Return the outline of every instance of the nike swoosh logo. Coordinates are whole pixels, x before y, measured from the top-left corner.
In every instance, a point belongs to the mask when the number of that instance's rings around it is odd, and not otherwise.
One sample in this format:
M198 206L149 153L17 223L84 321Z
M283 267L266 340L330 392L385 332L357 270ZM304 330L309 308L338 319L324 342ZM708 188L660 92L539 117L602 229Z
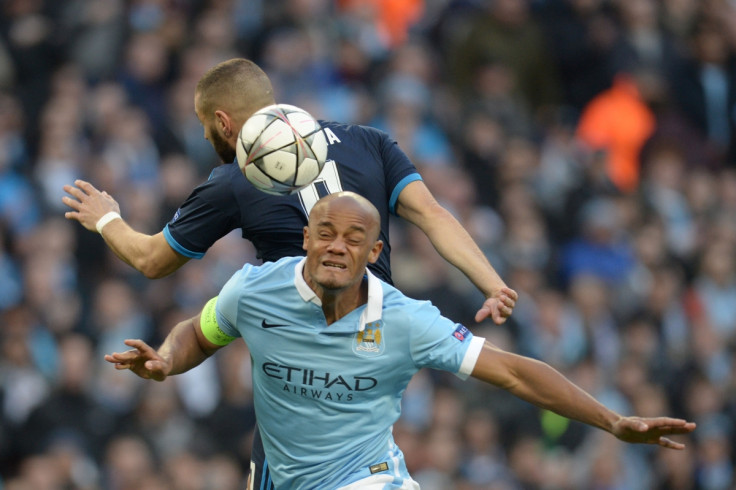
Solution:
M269 323L264 319L261 326L264 328L269 328L284 327L289 325L277 324L271 324Z

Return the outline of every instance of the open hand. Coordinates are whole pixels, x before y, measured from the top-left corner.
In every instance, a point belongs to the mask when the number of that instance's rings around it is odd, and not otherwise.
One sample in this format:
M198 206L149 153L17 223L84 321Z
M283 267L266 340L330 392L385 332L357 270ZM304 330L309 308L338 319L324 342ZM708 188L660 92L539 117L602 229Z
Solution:
M74 210L65 212L66 219L74 219L80 222L86 229L97 232L96 225L100 218L109 212L120 212L119 204L106 192L102 192L97 189L91 184L83 180L76 180L73 185L64 185L63 190L73 197L66 196L62 197L62 202Z
M665 417L650 418L632 417L623 417L613 425L612 432L616 437L625 442L634 443L656 444L667 448L680 450L685 448L684 444L675 442L664 436L691 433L696 427L697 424L680 419Z
M123 342L129 346L135 348L121 353L116 352L103 356L106 361L114 364L115 369L120 370L128 369L140 377L146 379L152 379L158 381L163 381L168 375L171 370L171 366L151 347L141 340L135 339L127 339Z
M518 293L512 289L507 287L503 287L491 297L485 300L482 307L478 311L475 316L476 322L480 322L489 317L493 320L495 324L499 325L503 324L512 313L518 298Z

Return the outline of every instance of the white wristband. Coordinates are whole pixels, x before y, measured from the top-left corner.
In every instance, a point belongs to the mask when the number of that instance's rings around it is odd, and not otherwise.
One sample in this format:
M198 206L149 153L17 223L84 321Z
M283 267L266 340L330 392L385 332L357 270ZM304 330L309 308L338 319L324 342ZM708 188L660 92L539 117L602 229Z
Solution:
M102 229L110 222L116 219L122 219L121 215L114 211L112 211L107 213L100 218L96 224L96 228L98 233L102 234Z

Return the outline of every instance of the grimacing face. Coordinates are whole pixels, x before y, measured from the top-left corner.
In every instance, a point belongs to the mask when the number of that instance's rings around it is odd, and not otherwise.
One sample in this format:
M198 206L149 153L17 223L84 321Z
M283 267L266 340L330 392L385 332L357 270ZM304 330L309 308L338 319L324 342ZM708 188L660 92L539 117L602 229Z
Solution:
M349 198L338 198L324 205L319 205L314 208L308 225L305 229L304 248L307 252L305 268L305 279L310 286L316 286L327 291L338 291L347 289L360 283L368 263L374 263L379 257L383 244L380 240L376 240L379 223L356 202Z
M223 163L233 163L236 157L236 151L225 139L217 130L214 115L207 119L207 115L202 113L201 109L198 104L199 100L199 95L195 94L195 111L198 118L204 129L204 138L211 143L215 151Z

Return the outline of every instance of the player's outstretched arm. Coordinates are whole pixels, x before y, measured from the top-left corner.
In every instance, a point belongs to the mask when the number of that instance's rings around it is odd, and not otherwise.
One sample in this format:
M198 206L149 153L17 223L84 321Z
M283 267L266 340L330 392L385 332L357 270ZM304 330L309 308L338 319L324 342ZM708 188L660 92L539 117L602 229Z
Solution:
M680 419L665 417L652 418L624 417L609 409L546 363L504 351L486 341L471 376L507 390L513 394L533 404L557 413L565 417L597 427L611 433L621 440L632 443L658 444L664 447L675 449L683 449L685 445L671 440L666 436L693 432L696 424Z
M423 182L416 181L407 185L399 195L396 209L398 215L416 225L426 234L440 255L466 275L471 281L487 298L475 316L475 321L480 322L489 317L497 324L503 324L512 313L519 294L506 285L469 234L453 215L436 201Z
M108 216L104 225L104 233L99 231L109 247L119 258L139 271L149 278L160 278L172 273L190 259L175 252L168 243L162 233L151 235L140 233L134 230L119 216L120 210L118 203L108 194L97 189L91 184L82 180L76 180L74 186L66 185L62 188L70 195L62 198L63 203L73 209L64 213L67 219L77 220L88 230L98 232L98 224L103 217Z
M114 365L115 369L121 370L128 369L142 378L162 381L168 376L183 373L197 366L221 347L210 343L201 332L200 321L201 313L194 317L179 323L171 331L159 349L155 350L146 343L138 339L128 339L123 342L132 349L120 353L116 352L105 355L104 359Z

